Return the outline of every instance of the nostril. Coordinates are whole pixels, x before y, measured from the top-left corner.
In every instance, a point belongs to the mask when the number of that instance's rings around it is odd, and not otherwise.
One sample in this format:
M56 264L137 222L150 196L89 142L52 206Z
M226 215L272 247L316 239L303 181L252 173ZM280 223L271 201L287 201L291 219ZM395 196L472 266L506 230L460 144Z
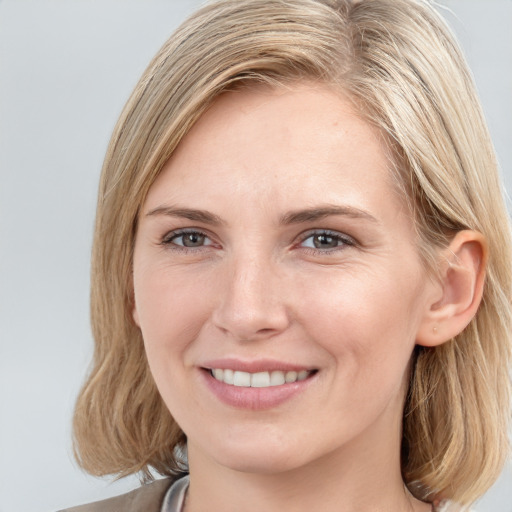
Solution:
M284 331L289 325L288 319L285 311L266 314L243 313L239 311L233 312L225 311L218 311L214 314L213 321L216 328L226 335L237 341L246 342L268 338L275 336Z
M260 333L264 334L271 333L275 330L274 329L268 328L263 328L265 329L261 329L257 332Z

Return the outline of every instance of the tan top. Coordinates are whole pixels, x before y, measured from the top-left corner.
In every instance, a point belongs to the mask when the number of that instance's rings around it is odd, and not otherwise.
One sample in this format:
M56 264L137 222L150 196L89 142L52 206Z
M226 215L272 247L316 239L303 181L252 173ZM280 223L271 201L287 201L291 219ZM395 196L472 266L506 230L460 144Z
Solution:
M149 484L144 485L135 490L123 495L93 503L79 506L63 510L59 512L180 512L185 498L186 491L188 487L188 475L174 482L173 486L173 479L161 479ZM449 501L445 501L432 506L433 512L458 512L469 511Z
M164 498L168 490L172 483L172 479L162 479L148 484L144 485L137 489L126 494L93 503L70 508L60 511L63 512L160 512Z

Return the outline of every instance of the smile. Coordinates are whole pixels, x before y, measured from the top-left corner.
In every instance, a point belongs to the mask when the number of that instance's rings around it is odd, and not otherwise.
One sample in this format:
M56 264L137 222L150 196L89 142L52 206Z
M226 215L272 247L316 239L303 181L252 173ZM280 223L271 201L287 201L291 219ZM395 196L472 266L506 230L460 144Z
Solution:
M230 369L216 369L210 369L211 375L217 380L226 384L239 387L245 387L262 388L279 386L293 383L307 379L313 372L308 370L296 371L267 371L252 373L242 371L238 371Z

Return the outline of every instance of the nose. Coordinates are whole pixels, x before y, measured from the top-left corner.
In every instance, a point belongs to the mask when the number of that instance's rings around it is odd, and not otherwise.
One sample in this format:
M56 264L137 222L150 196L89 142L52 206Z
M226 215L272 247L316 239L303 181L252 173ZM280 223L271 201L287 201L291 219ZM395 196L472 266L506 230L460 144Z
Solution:
M229 267L226 272L227 276L220 287L217 305L212 315L212 319L215 326L238 341L250 341L272 337L284 331L289 326L289 316L286 304L286 288L283 276L272 262L268 259L264 261L253 256L239 259Z

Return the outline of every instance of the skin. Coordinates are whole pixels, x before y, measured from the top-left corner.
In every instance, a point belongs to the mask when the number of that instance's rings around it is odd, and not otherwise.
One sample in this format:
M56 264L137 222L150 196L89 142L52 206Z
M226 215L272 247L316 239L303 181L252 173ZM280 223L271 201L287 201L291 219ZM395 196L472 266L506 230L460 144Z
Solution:
M419 258L411 217L392 183L385 149L377 131L356 115L349 101L326 87L302 84L275 90L260 88L224 93L192 128L151 188L140 217L134 253L134 320L141 328L152 373L166 405L187 436L191 481L186 512L205 510L244 511L318 510L331 511L373 511L430 510L430 506L415 500L404 490L399 463L402 412L410 355L433 307L441 298L440 286L430 279ZM303 390L278 406L259 411L225 405L205 384L204 362L226 356L246 362L262 359L285 362L317 370ZM197 233L194 247L184 247L183 229ZM340 208L339 213L312 216L311 209ZM191 213L183 209L209 212L211 218ZM310 215L294 215L306 209Z

